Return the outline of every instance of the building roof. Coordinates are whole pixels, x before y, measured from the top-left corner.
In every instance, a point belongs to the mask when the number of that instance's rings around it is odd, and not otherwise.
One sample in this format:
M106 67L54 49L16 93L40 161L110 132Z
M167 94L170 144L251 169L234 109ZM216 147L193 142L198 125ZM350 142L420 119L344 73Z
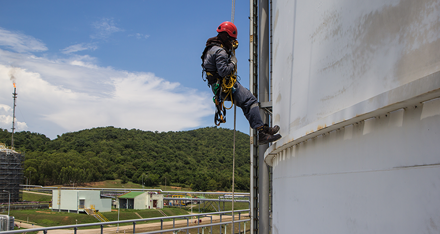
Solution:
M129 192L121 196L118 197L120 198L134 198L144 193L145 192Z

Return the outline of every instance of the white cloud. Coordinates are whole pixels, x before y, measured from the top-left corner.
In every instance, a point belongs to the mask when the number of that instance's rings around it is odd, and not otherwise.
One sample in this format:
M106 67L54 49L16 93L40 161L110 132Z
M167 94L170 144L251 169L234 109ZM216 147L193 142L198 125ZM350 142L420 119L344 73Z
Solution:
M67 59L61 60L64 62L62 63L67 63L71 65L77 66L81 66L89 68L100 68L94 64L96 63L96 58L86 55L81 55L83 56L77 55L75 55Z
M136 34L131 34L127 36L132 37L136 37L138 39L147 39L151 36L149 35L147 35L139 33L134 33Z
M66 132L105 126L112 126L124 128L157 131L177 131L200 126L203 118L213 113L211 94L183 87L180 83L169 82L150 73L135 73L96 65L96 59L87 55L81 55L70 54L85 48L93 49L93 45L85 44L78 44L62 50L70 57L63 59L51 59L30 54L17 53L0 49L0 128L7 129L12 128L12 110L11 106L13 89L11 75L17 86L17 106L16 127L17 131L28 130L44 134L51 138ZM42 43L37 46L39 42L31 37L17 33L8 32L8 38L22 38L21 43L22 47L16 46L20 52L38 51L46 48ZM105 21L100 28L110 34L119 30L113 26L113 21ZM24 43L25 39L29 41L34 40L34 43ZM10 46L4 40L1 45ZM14 60L14 67L9 64Z
M0 127L4 129L8 129L12 128L13 111L11 107L3 104L0 104ZM15 118L15 130L18 131L22 131L27 129L28 127L26 123L24 122L17 121L17 118Z
M39 40L35 38L18 32L14 32L1 28L0 29L0 45L11 49L15 51L20 53L31 52L46 51L47 47Z
M120 76L112 78L112 83L115 89L111 96L105 97L97 97L90 94L69 93L70 98L67 100L69 108L63 108L55 113L46 116L47 119L61 126L65 126L69 131L100 126L113 126L117 127L142 129L146 130L175 131L198 126L200 118L212 113L209 105L208 96L204 97L199 95L193 90L185 90L183 93L176 90L183 88L177 83L170 83L156 77L152 74L142 73L137 74L131 73L119 73Z
M12 125L12 116L6 115L0 115L0 124L3 126L9 125L10 128ZM6 129L9 127L3 127Z
M62 53L67 54L74 53L79 51L90 50L96 50L98 47L96 45L89 43L81 43L79 44L71 45L71 46L64 48L66 49L61 50Z
M114 69L109 67L100 67L90 62L94 60L89 57L79 57L69 60L54 60L33 56L20 56L14 53L0 50L0 83L5 85L0 85L0 110L9 111L8 104L12 102L11 94L13 90L9 75L11 67L6 65L12 56L20 59L20 67L14 73L17 85L17 104L27 122L17 117L19 123L33 131L42 133L52 138L65 132L104 126L112 126L131 129L132 128L155 131L177 131L200 126L202 118L212 114L211 94L203 93L184 87L178 83L171 83L150 73L136 73ZM0 113L3 122L0 122L0 128L11 128L8 123L10 115L6 113ZM58 132L50 130L58 125Z
M0 113L5 112L9 112L12 108L10 106L2 104L0 104Z
M97 66L91 63L89 63L79 60L73 60L69 63L72 65L76 66L80 66L90 68L98 68Z
M92 25L96 31L91 37L93 39L107 39L111 34L122 31L124 30L117 27L116 27L113 21L113 19L107 18L102 18L102 19L98 21L93 23Z

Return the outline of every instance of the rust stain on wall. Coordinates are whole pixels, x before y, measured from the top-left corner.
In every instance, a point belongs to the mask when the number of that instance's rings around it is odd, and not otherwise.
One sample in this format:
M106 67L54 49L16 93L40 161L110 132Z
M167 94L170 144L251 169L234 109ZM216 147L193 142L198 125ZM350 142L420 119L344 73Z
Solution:
M317 130L318 131L327 127L327 125L318 125Z

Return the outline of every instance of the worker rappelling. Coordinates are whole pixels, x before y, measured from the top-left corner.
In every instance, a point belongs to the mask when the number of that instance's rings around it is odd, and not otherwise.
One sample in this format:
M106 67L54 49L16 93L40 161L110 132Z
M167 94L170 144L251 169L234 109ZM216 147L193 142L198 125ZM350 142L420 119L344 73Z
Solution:
M259 144L266 144L277 140L281 138L281 134L276 134L279 130L279 126L270 127L264 124L259 113L259 107L257 99L249 90L245 88L236 80L237 60L235 56L235 50L238 46L237 38L238 32L237 27L232 23L227 21L220 24L217 29L218 35L207 40L205 49L202 55L202 67L206 75L206 79L214 94L214 101L216 105L215 124L218 125L225 122L226 111L224 107L224 101L231 101L242 109L251 127L258 130Z

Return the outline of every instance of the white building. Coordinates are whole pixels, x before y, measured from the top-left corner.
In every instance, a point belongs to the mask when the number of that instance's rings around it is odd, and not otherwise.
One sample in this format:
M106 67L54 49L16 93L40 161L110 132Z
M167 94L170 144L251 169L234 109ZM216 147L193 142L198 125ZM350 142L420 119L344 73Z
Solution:
M386 233L390 234L439 233L440 227L440 19L440 0L384 0L376 1L354 0L349 1L329 0L273 0L272 42L273 62L272 88L273 124L280 125L282 138L268 148L265 154L265 162L273 168L273 194L272 233Z
M93 208L101 212L110 212L111 210L112 201L111 198L102 198L100 192L101 191L85 190L52 190L52 210L55 210L71 212L85 212L85 209L89 209Z
M117 206L118 208L129 209L162 209L163 207L163 195L156 192L130 192L118 197L118 202Z

